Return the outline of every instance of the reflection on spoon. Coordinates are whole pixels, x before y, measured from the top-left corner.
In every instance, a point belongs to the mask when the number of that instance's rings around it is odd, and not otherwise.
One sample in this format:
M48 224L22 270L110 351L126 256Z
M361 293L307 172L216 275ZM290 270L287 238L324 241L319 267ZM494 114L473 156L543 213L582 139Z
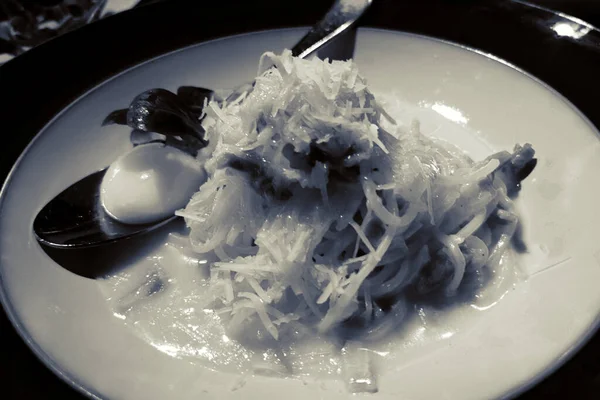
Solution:
M206 176L199 162L182 151L157 143L151 143L137 147L119 158L108 168L95 173L72 185L47 204L39 213L34 222L34 231L39 241L48 246L58 248L69 248L88 247L131 237L157 228L174 219L174 212L185 205L191 196L200 186Z
M118 158L108 169L100 186L100 200L105 211L112 217L122 223L135 225L155 223L173 216L175 211L185 206L190 198L205 180L206 176L201 164L191 156L177 149L158 143L152 143L140 146Z

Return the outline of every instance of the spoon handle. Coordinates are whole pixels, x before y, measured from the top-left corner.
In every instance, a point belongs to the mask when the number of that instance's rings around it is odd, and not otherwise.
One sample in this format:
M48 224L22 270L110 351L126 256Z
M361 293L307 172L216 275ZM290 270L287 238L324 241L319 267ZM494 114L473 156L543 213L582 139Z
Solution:
M292 55L302 58L305 58L324 45L341 34L354 24L358 19L369 7L374 0L336 0L334 4L321 21L319 21L292 49Z

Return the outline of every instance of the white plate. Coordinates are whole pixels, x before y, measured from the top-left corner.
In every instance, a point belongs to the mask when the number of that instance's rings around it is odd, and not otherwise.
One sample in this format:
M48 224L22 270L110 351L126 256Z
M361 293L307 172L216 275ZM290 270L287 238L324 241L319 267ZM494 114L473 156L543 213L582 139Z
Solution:
M531 252L517 259L529 278L488 311L451 321L459 332L444 341L426 343L416 348L398 346L397 355L380 374L378 399L476 399L508 396L550 370L582 343L598 325L600 314L600 245L596 236L600 218L595 206L599 195L600 143L598 134L587 120L563 98L539 82L498 61L446 43L394 32L360 29L355 60L375 91L399 93L406 101L436 109L468 129L473 137L459 139L461 145L484 143L494 149L511 149L515 143L532 142L538 153L539 165L526 182L518 202L523 211L526 239ZM291 46L305 31L294 29L231 37L184 49L131 69L84 95L54 120L36 138L19 161L2 193L0 235L2 301L23 335L54 370L90 394L105 398L182 399L264 399L282 395L289 399L345 399L350 397L340 381L246 377L242 386L238 376L212 371L190 360L171 357L144 342L111 313L96 281L81 278L54 264L37 245L31 230L33 218L44 203L71 183L111 162L129 146L127 128L99 126L108 112L125 107L136 94L156 86L174 90L178 86L230 87L253 78L260 53ZM436 130L434 121L425 130Z

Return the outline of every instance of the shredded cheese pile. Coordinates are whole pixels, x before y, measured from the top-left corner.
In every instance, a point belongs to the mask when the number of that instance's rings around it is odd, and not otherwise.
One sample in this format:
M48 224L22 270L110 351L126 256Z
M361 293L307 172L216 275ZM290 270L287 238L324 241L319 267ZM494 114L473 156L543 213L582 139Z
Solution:
M257 325L275 340L302 332L376 339L393 332L405 315L408 293L453 295L470 276L478 277L484 268L493 268L508 246L519 222L508 194L515 181L508 166L534 158L531 146L516 146L514 155L503 151L475 164L456 148L421 135L417 123L409 129L398 126L378 103L353 62L296 59L287 50L280 55L269 53L262 56L256 81L206 104L202 122L209 145L199 153L209 177L180 214L190 227L189 243L196 253L213 253L219 259L211 267L211 302L206 306L215 309L233 332L242 332L244 327Z

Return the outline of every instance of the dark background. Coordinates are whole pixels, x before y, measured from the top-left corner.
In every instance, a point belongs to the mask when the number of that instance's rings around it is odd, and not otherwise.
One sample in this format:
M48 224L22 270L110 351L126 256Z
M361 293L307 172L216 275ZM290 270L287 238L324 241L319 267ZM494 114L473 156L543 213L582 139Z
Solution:
M16 333L2 310L0 314L0 384L0 397L7 400L20 399L39 399L54 398L68 400L82 400L81 396L60 380L40 363ZM538 385L519 397L519 400L548 399L593 399L600 398L600 334L598 334L575 356L557 371ZM596 26L600 26L600 0L530 0L529 2L570 14L586 21ZM139 3L149 3L169 0L143 0ZM302 3L302 0L286 0L290 2L296 1ZM420 1L418 0L397 0L401 1Z

